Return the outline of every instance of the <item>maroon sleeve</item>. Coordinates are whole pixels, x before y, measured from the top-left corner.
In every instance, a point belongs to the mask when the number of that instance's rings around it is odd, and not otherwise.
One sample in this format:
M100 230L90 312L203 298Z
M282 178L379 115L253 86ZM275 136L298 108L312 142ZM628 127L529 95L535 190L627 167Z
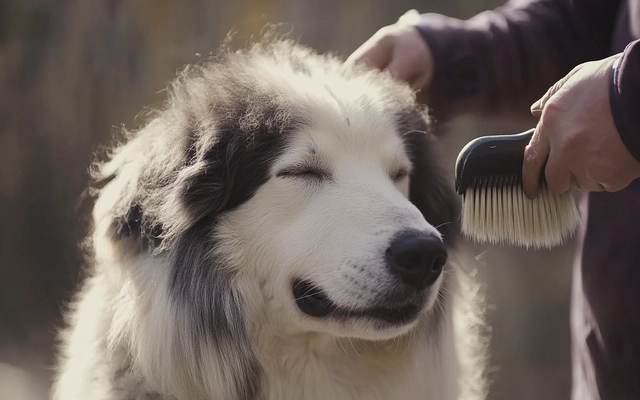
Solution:
M612 74L613 79L611 83L610 98L612 113L617 129L623 142L632 155L640 162L640 40L636 40L628 45L624 51Z
M417 27L431 48L435 62L434 78L427 92L428 101L436 116L441 118L460 113L474 113L489 117L515 118L530 116L529 108L546 90L575 66L583 62L607 57L610 46L613 28L620 4L619 0L527 0L523 1L512 1L500 8L482 13L469 20L464 21L435 14L423 14Z

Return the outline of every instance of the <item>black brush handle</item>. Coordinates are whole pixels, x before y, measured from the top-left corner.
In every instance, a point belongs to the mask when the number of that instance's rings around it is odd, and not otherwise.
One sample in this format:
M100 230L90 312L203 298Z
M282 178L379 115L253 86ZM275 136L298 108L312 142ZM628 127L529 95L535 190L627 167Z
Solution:
M519 134L486 136L480 137L468 143L461 151L456 161L455 182L456 191L463 195L469 186L474 186L474 182L491 182L493 178L508 176L514 176L521 180L525 148L529 143L535 130L535 128Z

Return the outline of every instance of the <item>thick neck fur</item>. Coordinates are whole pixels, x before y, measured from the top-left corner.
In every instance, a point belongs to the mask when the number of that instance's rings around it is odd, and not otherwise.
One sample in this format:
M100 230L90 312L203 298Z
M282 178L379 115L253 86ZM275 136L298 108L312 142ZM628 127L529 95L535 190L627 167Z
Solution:
M435 346L428 336L428 327L423 325L403 337L392 340L376 341L332 337L328 335L311 333L287 336L264 335L259 351L262 368L261 399L421 399L457 399L457 382L446 382L447 377L456 376L457 367L452 360L455 360L450 320L442 324L444 343ZM436 388L443 389L439 393Z

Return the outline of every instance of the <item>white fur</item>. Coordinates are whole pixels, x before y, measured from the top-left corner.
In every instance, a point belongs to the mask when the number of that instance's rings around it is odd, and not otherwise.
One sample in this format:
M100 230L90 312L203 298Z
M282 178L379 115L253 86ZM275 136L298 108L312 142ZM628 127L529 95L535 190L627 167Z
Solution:
M63 334L62 360L53 392L53 400L118 399L234 400L236 394L231 381L234 371L245 371L247 359L255 359L260 369L257 398L264 400L307 399L397 399L448 400L483 397L481 365L474 365L473 381L468 381L458 357L476 337L455 315L459 284L457 269L452 261L431 288L430 297L418 319L404 326L378 329L367 319L348 321L307 317L292 300L290 283L293 278L309 279L324 289L331 300L342 307L358 310L368 305L392 283L379 256L396 232L410 228L440 235L409 200L409 176L395 182L389 178L399 169L411 170L412 166L389 111L414 98L406 86L393 86L399 96L390 95L374 84L378 75L362 72L362 78L346 78L330 68L302 75L269 58L254 57L254 67L239 68L238 73L262 74L260 82L271 90L277 90L306 111L310 124L298 130L282 155L271 164L271 176L246 203L220 216L210 233L220 245L209 250L234 274L233 288L242 303L247 346L223 348L210 338L193 336L192 322L169 296L171 267L176 262L169 233L163 251L146 250L140 253L111 236L112 215L128 205L133 188L145 187L144 167L155 152L178 152L181 138L175 134L185 122L170 109L115 152L111 162L102 167L102 175L116 173L116 178L101 190L94 211L94 268L75 302L69 320L70 329ZM332 170L332 183L316 183L294 178L276 178L278 171L310 157L309 147L313 145L322 162ZM180 199L169 196L158 207L158 215L167 215L165 223L177 237L190 222L174 217L181 214ZM436 296L448 280L444 315L436 331L432 325ZM177 182L184 170L175 158L168 158L154 170L177 171Z

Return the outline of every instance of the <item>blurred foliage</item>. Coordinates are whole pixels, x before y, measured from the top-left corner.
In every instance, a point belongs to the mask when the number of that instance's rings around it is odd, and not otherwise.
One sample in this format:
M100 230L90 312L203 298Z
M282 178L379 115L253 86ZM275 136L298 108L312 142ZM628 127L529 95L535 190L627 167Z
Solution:
M61 308L78 285L83 258L78 245L85 234L88 206L82 195L87 183L87 167L102 144L108 144L115 129L136 127L135 115L146 106L160 104L164 99L163 87L183 65L197 60L196 54L214 52L231 30L241 42L260 32L266 23L286 23L294 37L322 52L332 51L345 57L383 25L392 23L406 10L414 8L422 12L435 12L465 18L503 3L499 0L272 0L180 0L4 0L0 2L0 305L0 362L24 368L44 394L49 381L54 332L61 324ZM568 308L571 246L551 252L525 253L520 251L468 246L473 255L483 253L476 267L487 288L492 329L493 388L491 399L567 399L569 384ZM473 136L503 128L468 120L455 121L447 130L458 132L446 138L451 161L464 142Z

